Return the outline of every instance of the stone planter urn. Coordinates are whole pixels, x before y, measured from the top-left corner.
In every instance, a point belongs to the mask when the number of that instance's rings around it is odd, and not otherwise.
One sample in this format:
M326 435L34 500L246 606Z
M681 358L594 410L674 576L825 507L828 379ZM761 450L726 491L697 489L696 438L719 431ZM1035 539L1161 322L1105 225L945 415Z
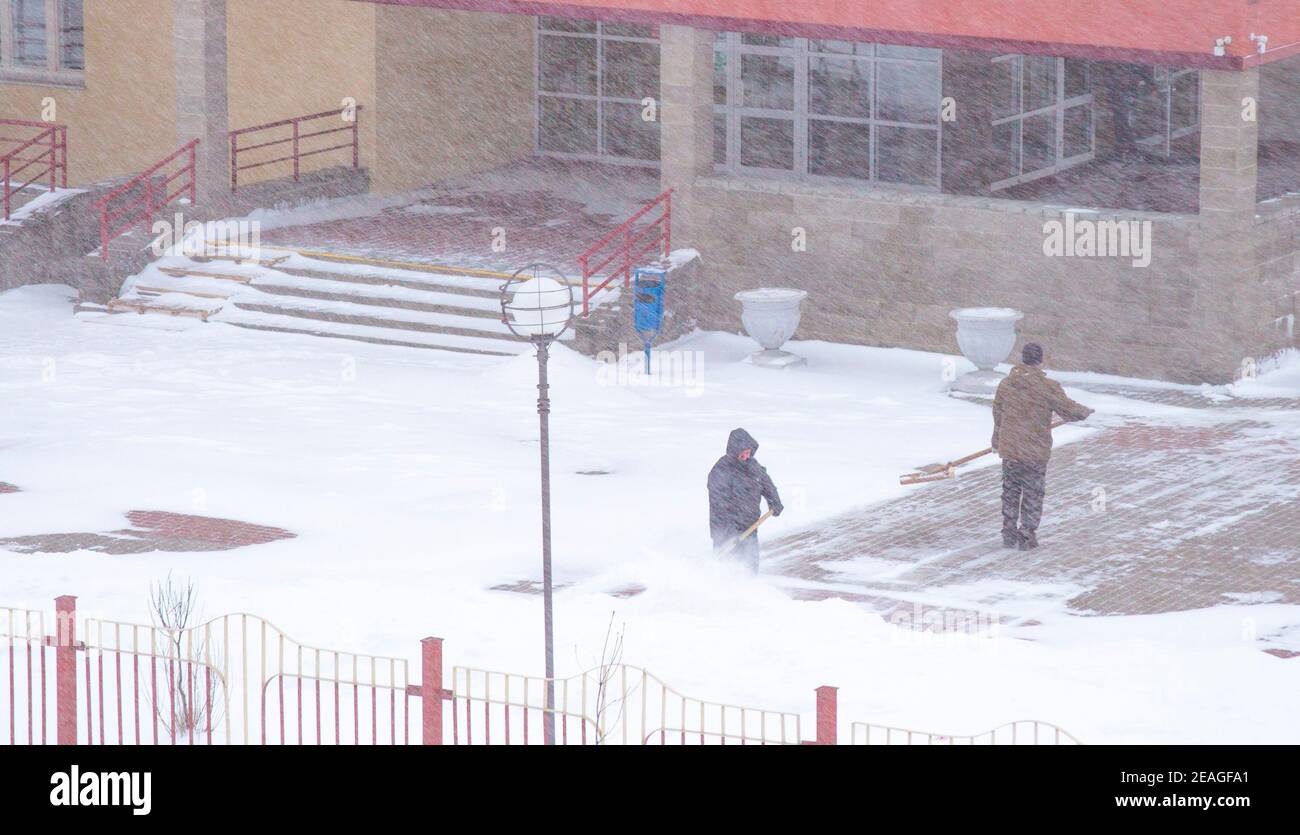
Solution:
M1023 318L1023 313L1014 309L986 307L982 308L965 308L952 311L950 315L957 323L957 342L964 356L978 368L963 375L951 385L952 390L975 394L993 394L1004 376L993 369L1006 359L1016 343L1016 322Z
M739 292L733 297L742 303L742 320L746 333L764 349L751 355L750 360L754 365L771 368L782 368L804 364L807 360L779 349L794 335L800 320L800 305L807 295L807 291L790 288L759 288Z

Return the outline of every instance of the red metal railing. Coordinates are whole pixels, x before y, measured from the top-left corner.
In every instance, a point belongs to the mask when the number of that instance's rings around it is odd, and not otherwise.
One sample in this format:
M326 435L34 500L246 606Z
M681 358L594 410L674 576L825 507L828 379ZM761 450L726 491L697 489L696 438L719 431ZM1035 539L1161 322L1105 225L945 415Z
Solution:
M624 288L630 286L632 272L637 262L648 253L657 251L661 242L663 255L667 257L671 250L671 197L673 189L670 188L640 209L618 227L580 255L578 261L582 274L582 315L587 316L590 311L590 299L621 276ZM604 280L593 288L591 280L608 270ZM650 217L657 208L658 213Z
M16 145L0 157L0 186L3 190L3 218L7 220L11 215L13 195L38 181L48 178L49 191L67 186L67 147L66 126L62 124L8 119L0 119L0 128L7 133L11 128L37 130L37 134L28 137L0 135L0 143ZM25 180L15 185L13 179L34 167Z
M700 700L680 693L644 669L612 661L555 682L555 703L546 705L547 681L539 677L453 666L450 688L444 687L443 641L432 637L421 640L418 683L411 682L406 659L314 647L297 642L264 618L240 612L179 629L77 617L75 596L56 597L54 614L0 605L0 744L233 744L540 744L539 730L548 714L557 719L556 745L839 744L837 688L817 687L812 740L800 714ZM1054 724L1024 719L983 733L957 736L853 722L850 744L1079 744L1079 740Z
M609 664L557 682L557 704L549 709L543 703L544 679L454 667L451 688L445 688L442 639L422 639L417 683L411 682L406 659L353 653L301 644L258 615L235 613L179 629L78 617L75 596L57 597L53 619L45 611L0 607L0 718L0 744L313 744L539 744L545 714L559 717L556 744L805 744L798 715L702 701L679 694L642 669ZM817 690L815 744L835 744L836 711L834 687Z
M143 224L145 231L150 233L153 214L187 192L191 203L197 202L196 150L199 142L197 138L100 199L95 206L100 221L101 255L106 260L109 256L109 241L138 224ZM139 194L125 203L114 208L109 204L138 190ZM181 166L169 174L164 172L179 159ZM173 186L178 180L179 184L173 191Z
M303 131L303 123L334 117L342 119L345 111L333 110L240 129L230 132L231 171L231 191L237 191L239 183L239 172L288 161L292 162L294 181L299 180L303 158L349 148L352 154L352 168L359 168L359 115L362 108L358 106L349 111L353 117L341 127ZM290 145L287 155L240 164L240 153L281 146ZM351 134L350 140L340 144L303 151L302 144L320 137L328 136L346 131ZM290 135L240 146L241 136L288 128Z

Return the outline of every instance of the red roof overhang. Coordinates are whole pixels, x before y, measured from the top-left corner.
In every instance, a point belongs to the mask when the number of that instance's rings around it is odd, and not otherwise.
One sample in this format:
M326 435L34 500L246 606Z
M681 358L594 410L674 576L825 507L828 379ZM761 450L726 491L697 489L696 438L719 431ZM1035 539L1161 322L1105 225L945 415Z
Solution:
M369 3L653 23L677 23L718 30L747 31L989 51L1074 56L1123 61L1221 69L1241 69L1300 53L1300 0L879 0L574 0L360 0ZM1213 55L1216 39L1231 37L1224 56ZM1251 34L1267 35L1267 51L1260 54Z

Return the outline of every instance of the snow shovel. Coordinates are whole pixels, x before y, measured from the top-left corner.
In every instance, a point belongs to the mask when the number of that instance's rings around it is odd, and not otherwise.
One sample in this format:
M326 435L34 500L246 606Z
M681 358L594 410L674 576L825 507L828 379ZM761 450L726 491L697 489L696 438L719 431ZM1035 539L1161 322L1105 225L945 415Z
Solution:
M760 518L741 534L717 552L717 556L726 556L737 547L739 543L754 533L760 525L773 515L773 511L769 508Z
M901 475L899 479L901 485L909 485L944 480L956 477L956 468L994 452L994 448L990 447L980 451L946 463L935 463L918 468L917 472ZM1054 420L1050 426L1052 430L1068 422L1064 420Z

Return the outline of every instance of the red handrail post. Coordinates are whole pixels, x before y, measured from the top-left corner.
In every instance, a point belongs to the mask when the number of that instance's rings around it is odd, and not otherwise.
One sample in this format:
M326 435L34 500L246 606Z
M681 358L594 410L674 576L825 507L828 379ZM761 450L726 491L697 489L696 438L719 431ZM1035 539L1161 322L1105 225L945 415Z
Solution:
M58 745L77 745L76 643L76 596L65 595L55 598L56 618L56 739Z
M58 130L52 127L49 131L50 161L49 182L50 191L55 191L58 187L58 170L59 166L58 143Z
M190 188L190 201L192 206L197 203L197 147L199 140L195 138L190 145L189 150Z
M352 127L353 149L352 147L353 157L353 165L354 169L359 167L359 107L353 113Z
M60 127L61 141L61 156L62 174L61 183L63 188L67 188L68 168L68 153L67 130L66 126Z
M837 745L837 688L830 686L821 686L816 689L816 745Z
M3 189L4 217L8 221L11 211L11 197L10 186L11 166L10 159L6 156L3 161L4 169L4 177L2 185Z
M578 260L582 275L582 316L587 316L589 312L589 300L590 296L589 287L589 283L588 260L586 256L580 256Z
M231 189L232 193L236 193L238 184L238 134L233 133L230 135L231 169Z
M142 221L147 235L151 230L151 225L150 220L154 210L155 204L155 191L152 177L145 179L145 209L142 213Z
M443 745L443 737L442 638L428 637L421 640L422 660L422 677L421 684L423 745Z
M292 123L293 133L293 149L292 153L293 159L293 175L295 183L299 181L300 173L300 134L299 121L295 118Z
M624 288L630 288L632 249L632 236L630 226L624 236L623 248L622 271L624 274Z
M664 225L664 258L670 257L671 252L671 224L672 202L672 196L673 188L667 189L665 200Z

